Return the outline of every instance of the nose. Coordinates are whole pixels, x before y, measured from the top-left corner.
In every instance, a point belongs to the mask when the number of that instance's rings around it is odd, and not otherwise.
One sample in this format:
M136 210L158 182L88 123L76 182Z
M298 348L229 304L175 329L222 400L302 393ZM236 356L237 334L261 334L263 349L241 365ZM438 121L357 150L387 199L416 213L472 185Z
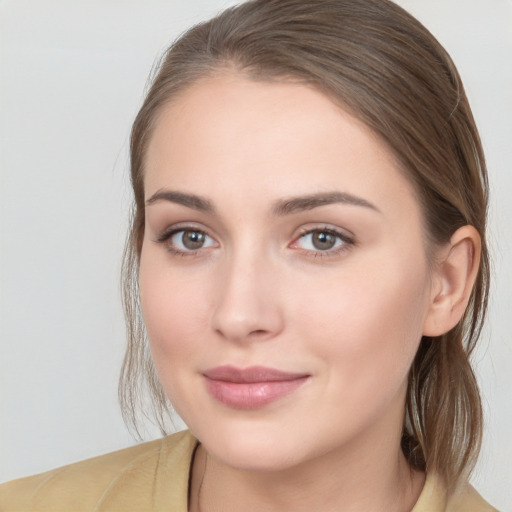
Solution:
M224 339L239 343L247 343L272 339L282 331L284 324L278 289L276 285L277 278L276 271L270 264L261 257L252 254L251 256L240 256L225 262L225 268L219 275L219 285L217 290L212 319L212 326L215 332Z

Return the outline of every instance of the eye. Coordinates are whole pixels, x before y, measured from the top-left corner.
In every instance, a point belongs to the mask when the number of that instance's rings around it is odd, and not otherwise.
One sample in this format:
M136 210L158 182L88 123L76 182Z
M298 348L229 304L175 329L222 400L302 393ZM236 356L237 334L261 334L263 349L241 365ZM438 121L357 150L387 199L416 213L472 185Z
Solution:
M293 243L292 247L317 253L326 252L336 252L343 249L347 246L353 244L353 241L346 235L330 228L324 228L320 229L312 229L305 232Z
M205 248L216 246L217 244L214 239L203 231L196 229L175 229L167 232L158 238L157 242L161 243L165 243L170 251L181 254L192 253Z

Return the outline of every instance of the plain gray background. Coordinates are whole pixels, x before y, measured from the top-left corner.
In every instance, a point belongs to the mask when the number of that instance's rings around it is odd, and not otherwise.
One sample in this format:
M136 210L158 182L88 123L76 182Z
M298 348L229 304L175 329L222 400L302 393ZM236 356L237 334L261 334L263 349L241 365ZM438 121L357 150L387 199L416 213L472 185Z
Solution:
M119 272L130 194L127 177L127 147L130 125L141 102L146 80L156 56L183 30L233 2L217 0L0 0L0 329L0 481L37 472L133 444L121 420L117 400L117 380L124 348L124 331L119 290ZM462 74L487 153L492 191L490 232L494 263L494 277L488 326L475 360L483 391L486 414L485 446L473 481L483 495L498 508L511 511L512 457L512 347L511 343L512 321L512 150L512 1L506 0L403 0L398 2L419 18L448 49ZM147 440L158 434L154 429L148 428Z

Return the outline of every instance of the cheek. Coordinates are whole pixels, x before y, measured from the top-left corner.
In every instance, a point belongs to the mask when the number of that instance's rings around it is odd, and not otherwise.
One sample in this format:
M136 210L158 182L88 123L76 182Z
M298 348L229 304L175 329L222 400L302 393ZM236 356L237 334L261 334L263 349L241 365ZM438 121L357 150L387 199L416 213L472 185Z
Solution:
M149 343L155 366L163 385L167 389L173 375L179 374L180 369L184 367L183 362L191 360L198 350L201 341L204 337L204 323L206 319L206 301L198 298L204 295L204 290L199 290L198 286L203 280L193 280L189 278L187 273L173 270L167 261L160 262L158 257L152 257L142 251L139 273L139 283L142 311L148 335Z
M427 304L428 276L426 270L418 267L412 272L405 272L402 264L374 265L361 261L361 269L351 268L335 277L309 284L308 300L296 305L297 332L301 332L304 340L310 340L310 347L324 363L323 371L329 378L329 384L338 389L350 391L344 399L356 402L363 400L387 400L404 385L421 338L423 321Z

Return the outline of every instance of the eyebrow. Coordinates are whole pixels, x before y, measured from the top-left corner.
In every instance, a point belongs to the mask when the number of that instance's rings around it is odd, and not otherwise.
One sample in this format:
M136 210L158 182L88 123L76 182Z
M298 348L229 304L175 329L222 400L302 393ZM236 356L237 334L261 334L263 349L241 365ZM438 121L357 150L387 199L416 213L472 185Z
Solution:
M319 207L334 204L341 204L364 207L380 212L378 208L368 201L360 197L347 193L336 191L324 192L302 196L288 198L277 201L272 208L272 213L276 216L284 216L310 210ZM212 203L207 199L198 195L169 190L159 190L146 200L146 207L160 201L166 201L182 205L186 207L210 214L215 214L215 209Z
M377 207L363 198L347 193L336 191L331 192L326 192L291 198L278 201L273 208L274 215L279 216L283 216L309 210L326 205L337 204L341 204L357 206L368 208L380 212Z
M194 194L191 194L168 190L159 190L148 199L146 201L146 207L160 201L167 201L185 206L186 207L207 213L213 214L215 210L212 204L209 200Z

